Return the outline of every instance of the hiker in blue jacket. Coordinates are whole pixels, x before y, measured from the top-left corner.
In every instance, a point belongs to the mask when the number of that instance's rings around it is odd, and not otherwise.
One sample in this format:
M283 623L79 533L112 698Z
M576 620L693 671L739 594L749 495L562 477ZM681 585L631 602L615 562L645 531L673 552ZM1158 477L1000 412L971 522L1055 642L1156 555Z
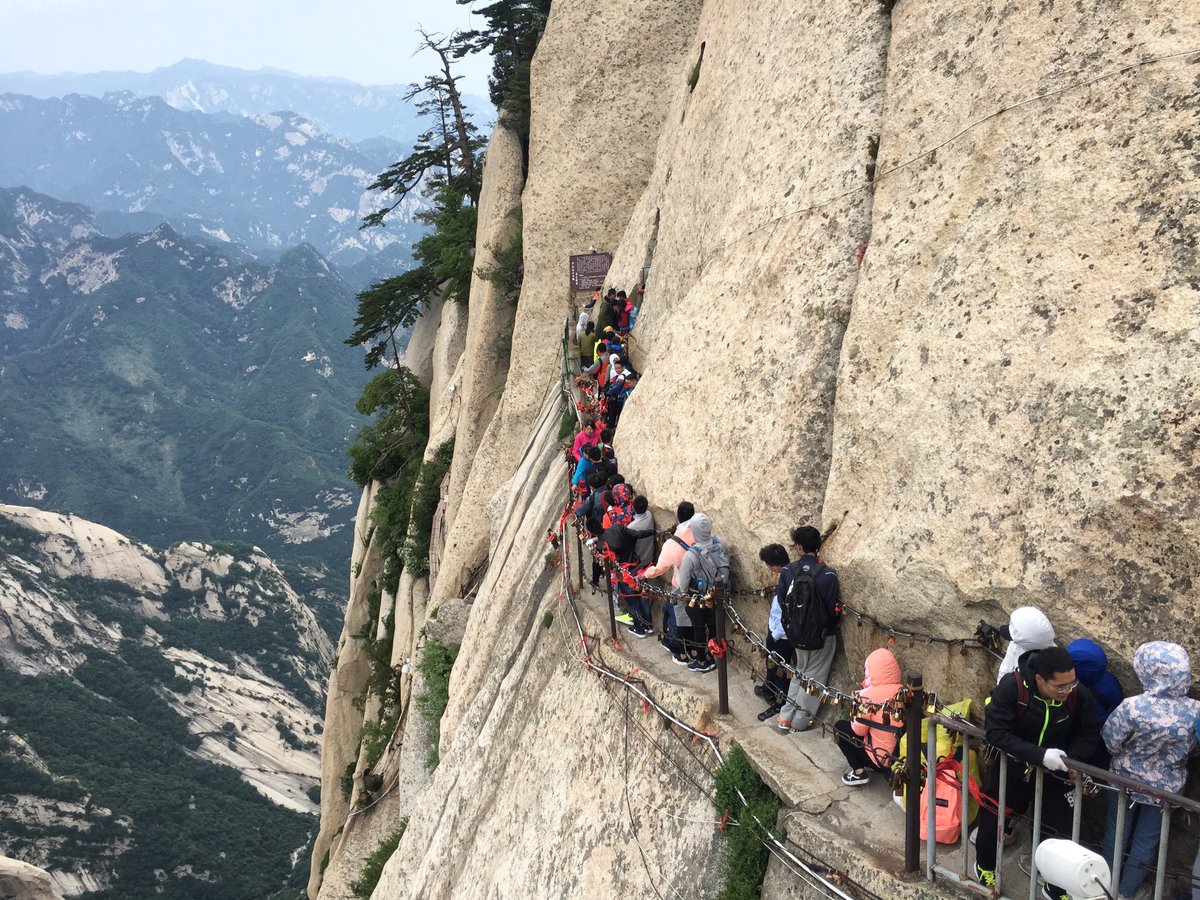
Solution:
M593 445L588 445L583 448L581 456L576 466L572 479L572 487L578 487L587 483L587 477L595 464L601 460L601 451Z

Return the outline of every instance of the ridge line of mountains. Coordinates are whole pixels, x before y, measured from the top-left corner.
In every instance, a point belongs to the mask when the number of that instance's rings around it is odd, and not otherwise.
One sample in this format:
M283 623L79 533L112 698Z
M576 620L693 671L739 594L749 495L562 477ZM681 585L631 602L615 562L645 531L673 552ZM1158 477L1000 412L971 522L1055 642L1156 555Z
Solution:
M325 673L342 619L356 490L347 475L347 450L361 422L354 405L367 379L360 352L342 342L352 331L358 289L409 266L409 248L423 231L420 200L406 202L383 227L360 232L358 223L380 201L366 188L415 136L415 111L400 99L405 88L361 88L348 82L233 70L187 61L146 75L0 76L0 852L47 868L66 896L170 899L296 897L304 878L302 845L313 829Z

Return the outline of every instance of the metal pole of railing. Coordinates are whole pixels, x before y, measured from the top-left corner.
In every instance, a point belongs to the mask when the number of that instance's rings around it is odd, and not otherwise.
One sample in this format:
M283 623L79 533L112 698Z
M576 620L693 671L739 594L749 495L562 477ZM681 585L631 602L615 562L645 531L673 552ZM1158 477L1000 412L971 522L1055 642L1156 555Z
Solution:
M611 637L614 643L617 642L617 634L615 616L615 609L611 573L611 563L606 559L604 569L604 575L606 582L610 630Z
M911 672L905 680L910 694L905 713L906 745L907 749L906 772L905 837L905 873L918 872L920 859L920 816L921 742L920 738L921 722L924 713L925 695L921 672Z
M718 662L718 706L720 714L729 714L728 689L728 674L727 663L728 653L727 649L719 655ZM718 644L724 647L726 632L725 598L718 598L715 603L715 637Z
M1075 773L1073 789L1073 812L1072 833L1071 840L1075 843L1079 843L1081 831L1083 797L1082 774Z
M1164 803L1162 807L1162 815L1160 837L1158 852L1157 867L1153 900L1162 900L1163 891L1165 883L1166 867L1170 827L1171 817L1171 807Z
M926 775L924 788L926 797L926 827L925 832L926 854L926 876L928 880L933 881L936 850L936 839L937 749L936 745L937 727L935 723L929 721L926 725L927 735L925 747L925 765Z
M583 546L584 542L581 530L577 529L575 532L576 536L577 556L579 568L579 590L582 591L584 579L584 561Z
M962 872L964 879L968 877L969 812L970 793L969 789L970 773L970 753L969 736L962 732L962 759L960 781L960 800L961 804L960 817L960 839L962 851Z
M1007 754L1001 753L999 760L999 778L997 804L997 829L995 837L996 843L995 887L996 895L1000 895L1006 819L1007 784L1009 760ZM981 834L977 839L983 838Z
M1037 865L1036 854L1041 838L1041 831L1044 794L1044 777L1045 771L1042 767L1036 766L1035 772L1034 815L1031 842L1031 858L1029 892L1029 900L1036 900Z
M1127 791L1122 787L1117 793L1117 809L1115 826L1114 856L1112 863L1110 889L1112 895L1117 897L1125 845L1125 833L1124 829L1127 801Z

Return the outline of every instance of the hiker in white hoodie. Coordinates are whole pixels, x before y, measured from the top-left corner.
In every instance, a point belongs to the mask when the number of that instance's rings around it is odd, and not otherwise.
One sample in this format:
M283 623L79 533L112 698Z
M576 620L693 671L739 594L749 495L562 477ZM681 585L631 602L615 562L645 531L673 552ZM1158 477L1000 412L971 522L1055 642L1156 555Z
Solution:
M1000 634L1010 642L1000 666L997 683L1007 674L1016 670L1019 658L1027 651L1045 649L1055 644L1055 631L1048 619L1038 608L1027 606L1014 610L1010 616L1009 623L999 629Z

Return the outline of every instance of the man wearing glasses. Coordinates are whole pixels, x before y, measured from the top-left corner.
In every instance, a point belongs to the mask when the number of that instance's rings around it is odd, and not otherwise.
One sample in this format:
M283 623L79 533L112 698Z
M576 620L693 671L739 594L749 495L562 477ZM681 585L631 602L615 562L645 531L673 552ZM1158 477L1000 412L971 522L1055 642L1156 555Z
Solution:
M1091 692L1077 681L1073 660L1067 650L1055 646L1027 652L1020 657L1016 670L1004 676L993 690L985 714L987 742L1025 765L1009 763L1006 802L1010 816L1025 814L1034 796L1034 778L1031 766L1041 766L1073 778L1063 757L1088 760L1097 748L1101 726ZM984 792L993 802L981 805L976 846L976 872L978 880L987 887L995 885L997 812L994 804L999 792L998 770L991 774ZM1070 836L1072 812L1063 780L1048 777L1043 784L1042 836ZM1057 886L1047 884L1041 891L1045 900L1061 900L1067 894Z

